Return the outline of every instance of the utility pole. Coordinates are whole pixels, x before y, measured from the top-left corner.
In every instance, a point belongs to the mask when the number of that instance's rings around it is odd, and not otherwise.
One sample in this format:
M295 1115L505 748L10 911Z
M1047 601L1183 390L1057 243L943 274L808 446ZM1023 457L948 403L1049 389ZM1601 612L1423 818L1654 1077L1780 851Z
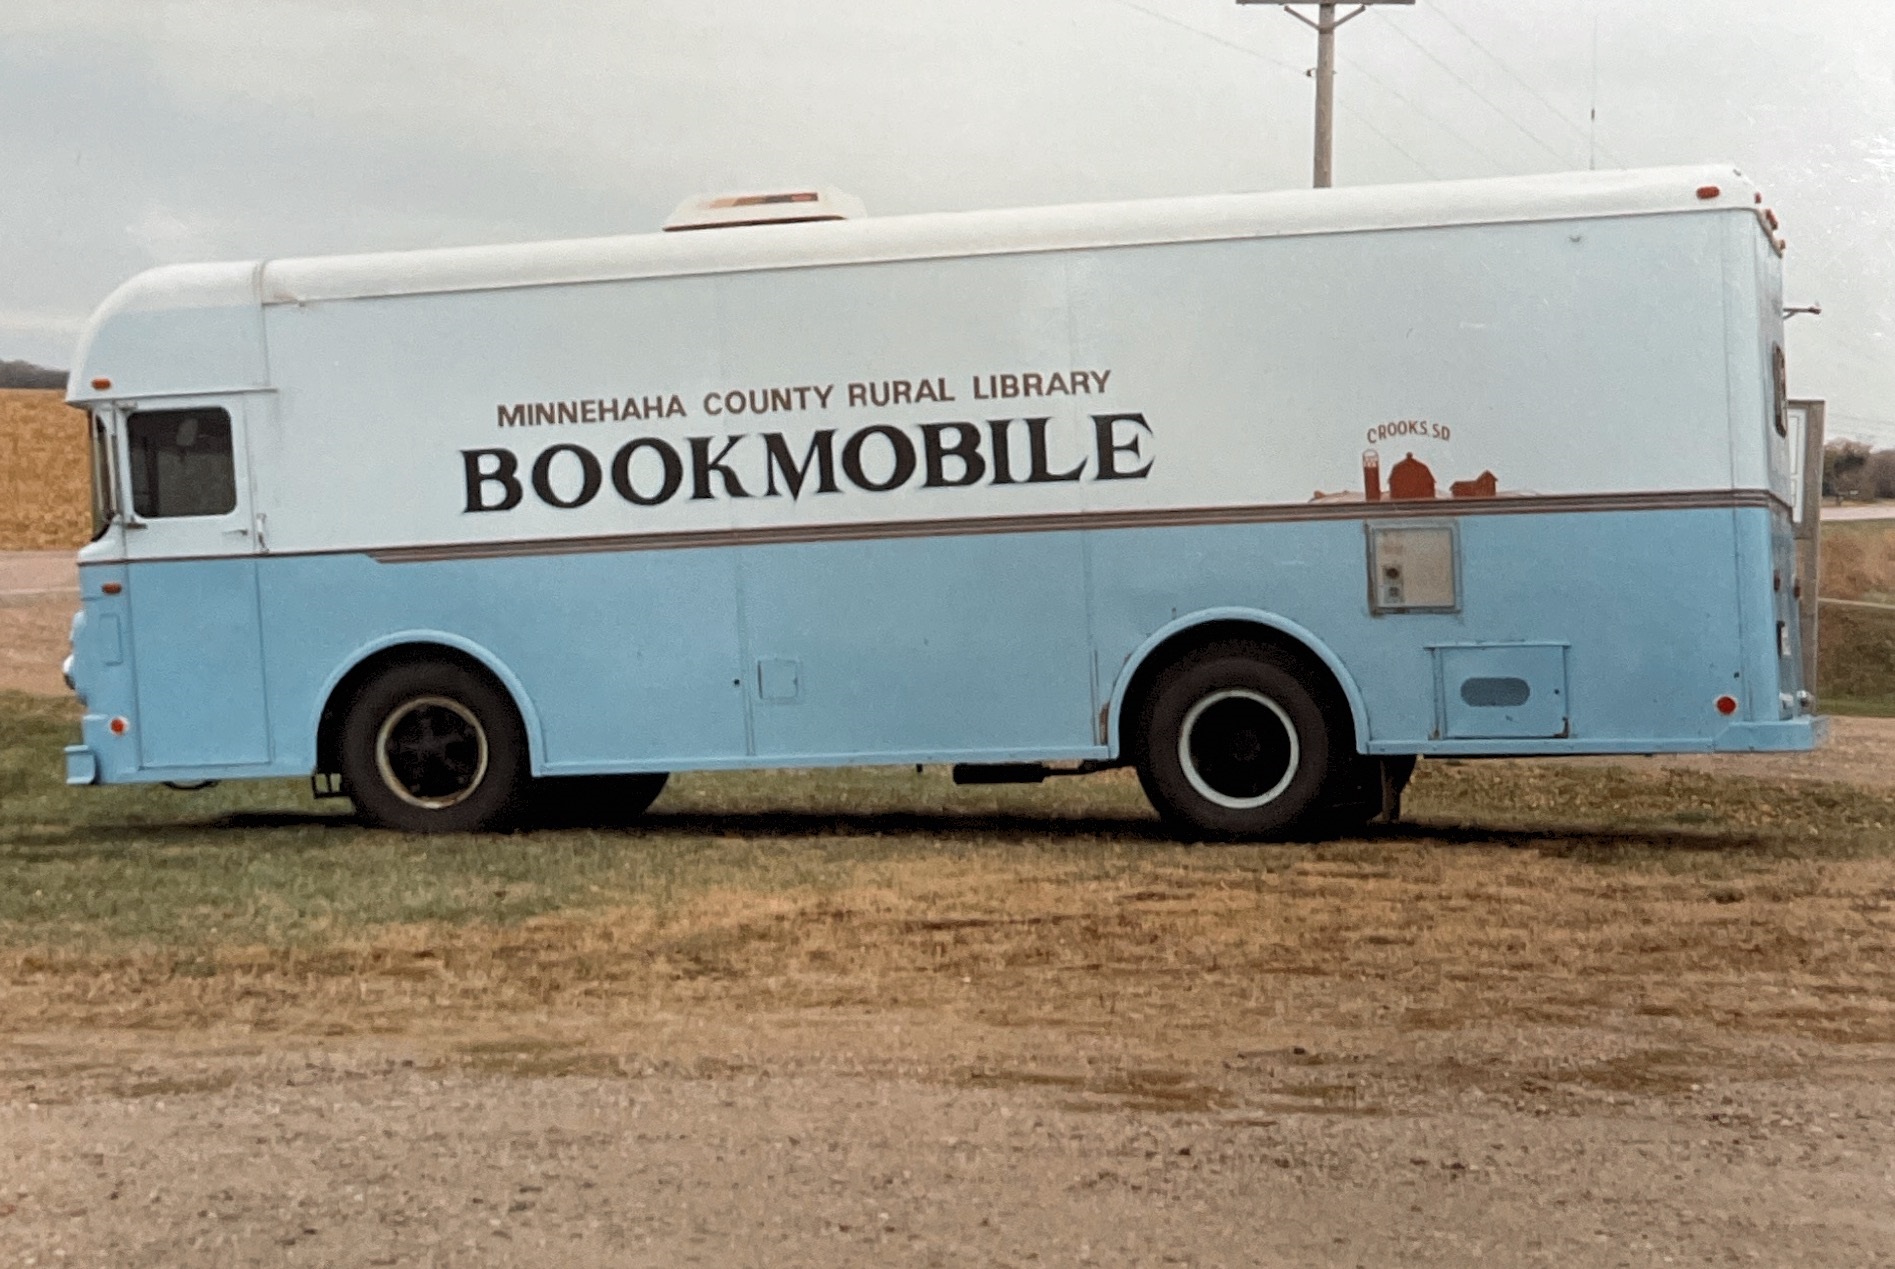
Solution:
M1330 188L1333 184L1335 31L1376 4L1413 4L1416 0L1359 0L1355 10L1337 19L1335 0L1319 0L1317 18L1313 20L1291 6L1309 0L1236 0L1239 5L1274 4L1318 32L1318 64L1315 71L1316 95L1314 161L1314 188Z

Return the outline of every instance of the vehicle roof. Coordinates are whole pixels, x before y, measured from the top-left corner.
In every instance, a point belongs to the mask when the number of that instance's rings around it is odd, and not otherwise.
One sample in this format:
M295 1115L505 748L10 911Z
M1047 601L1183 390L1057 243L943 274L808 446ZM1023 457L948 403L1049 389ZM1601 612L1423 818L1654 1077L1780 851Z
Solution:
M601 280L983 254L1004 254L1166 242L1639 214L1752 204L1754 186L1732 167L1687 167L1320 190L1303 190L885 217L806 225L765 226L690 235L641 234L601 238L271 261L263 266L261 301L267 304ZM1710 184L1721 188L1718 200L1700 200L1696 190Z
M1755 185L1729 165L1693 166L1331 189L1186 197L1107 203L912 215L671 234L661 232L559 241L162 267L139 274L106 298L82 334L67 398L76 402L119 394L91 389L93 352L102 332L116 321L142 326L162 314L198 313L206 319L202 336L233 325L208 319L262 306L887 261L1073 250L1132 245L1743 209L1760 213ZM262 373L261 330L255 352L239 359ZM204 385L206 391L264 385L233 382ZM1716 197L1700 197L1704 187L1717 187Z

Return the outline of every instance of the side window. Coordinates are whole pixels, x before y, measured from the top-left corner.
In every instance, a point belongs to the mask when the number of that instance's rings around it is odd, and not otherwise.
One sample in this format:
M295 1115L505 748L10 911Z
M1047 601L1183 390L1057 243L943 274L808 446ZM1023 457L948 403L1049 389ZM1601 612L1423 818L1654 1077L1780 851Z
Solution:
M128 421L129 472L134 512L144 518L224 515L236 509L236 489L230 416L221 408L133 412Z
M1779 436L1787 437L1789 433L1787 413L1788 391L1786 357L1782 345L1773 345L1772 365L1774 397L1773 408L1773 418L1775 429Z
M90 460L92 495L92 540L97 541L109 528L118 515L118 498L114 481L114 468L111 433L103 417L94 416L90 425Z

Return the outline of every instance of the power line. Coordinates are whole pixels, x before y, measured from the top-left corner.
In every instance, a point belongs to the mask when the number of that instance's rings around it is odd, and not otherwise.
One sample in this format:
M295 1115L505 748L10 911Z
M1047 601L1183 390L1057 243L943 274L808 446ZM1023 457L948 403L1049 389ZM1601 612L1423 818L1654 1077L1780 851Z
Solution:
M1358 59L1350 58L1348 63L1355 71L1393 96L1419 117L1428 121L1461 143L1503 174L1511 171L1511 165L1498 158L1397 89L1368 70Z
M1562 164L1569 163L1568 158L1529 129L1510 113L1482 92L1399 25L1390 23L1387 28L1414 47L1500 117Z
M1305 77L1305 71L1254 49L1237 43L1158 11L1150 9L1129 0L1106 0L1108 2L1163 22L1227 48L1240 52L1286 71L1300 79Z
M1219 45L1279 68L1301 79L1307 77L1307 72L1259 51L1128 0L1105 0L1111 3L1165 23ZM1359 110L1344 101L1343 109L1418 170L1432 179L1440 179L1440 174L1410 152Z
M1350 116L1367 128L1385 143L1431 179L1442 179L1440 173L1422 161L1401 145L1357 108L1345 101L1341 106Z
M1567 117L1561 109L1525 79L1513 70L1507 62L1494 53L1472 34L1438 7L1430 10L1494 63L1523 89L1583 140L1591 138L1588 130ZM1600 146L1600 150L1614 163L1623 163L1608 147Z

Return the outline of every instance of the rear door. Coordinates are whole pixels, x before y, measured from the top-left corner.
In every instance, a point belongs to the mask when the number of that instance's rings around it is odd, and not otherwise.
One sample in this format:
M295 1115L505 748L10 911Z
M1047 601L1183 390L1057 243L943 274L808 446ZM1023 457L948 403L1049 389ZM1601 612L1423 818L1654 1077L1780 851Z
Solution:
M245 397L223 396L146 402L123 410L119 423L126 530L127 580L137 715L133 723L142 766L153 769L195 769L267 763L270 755L265 703L257 576L257 526L253 520L245 446Z

